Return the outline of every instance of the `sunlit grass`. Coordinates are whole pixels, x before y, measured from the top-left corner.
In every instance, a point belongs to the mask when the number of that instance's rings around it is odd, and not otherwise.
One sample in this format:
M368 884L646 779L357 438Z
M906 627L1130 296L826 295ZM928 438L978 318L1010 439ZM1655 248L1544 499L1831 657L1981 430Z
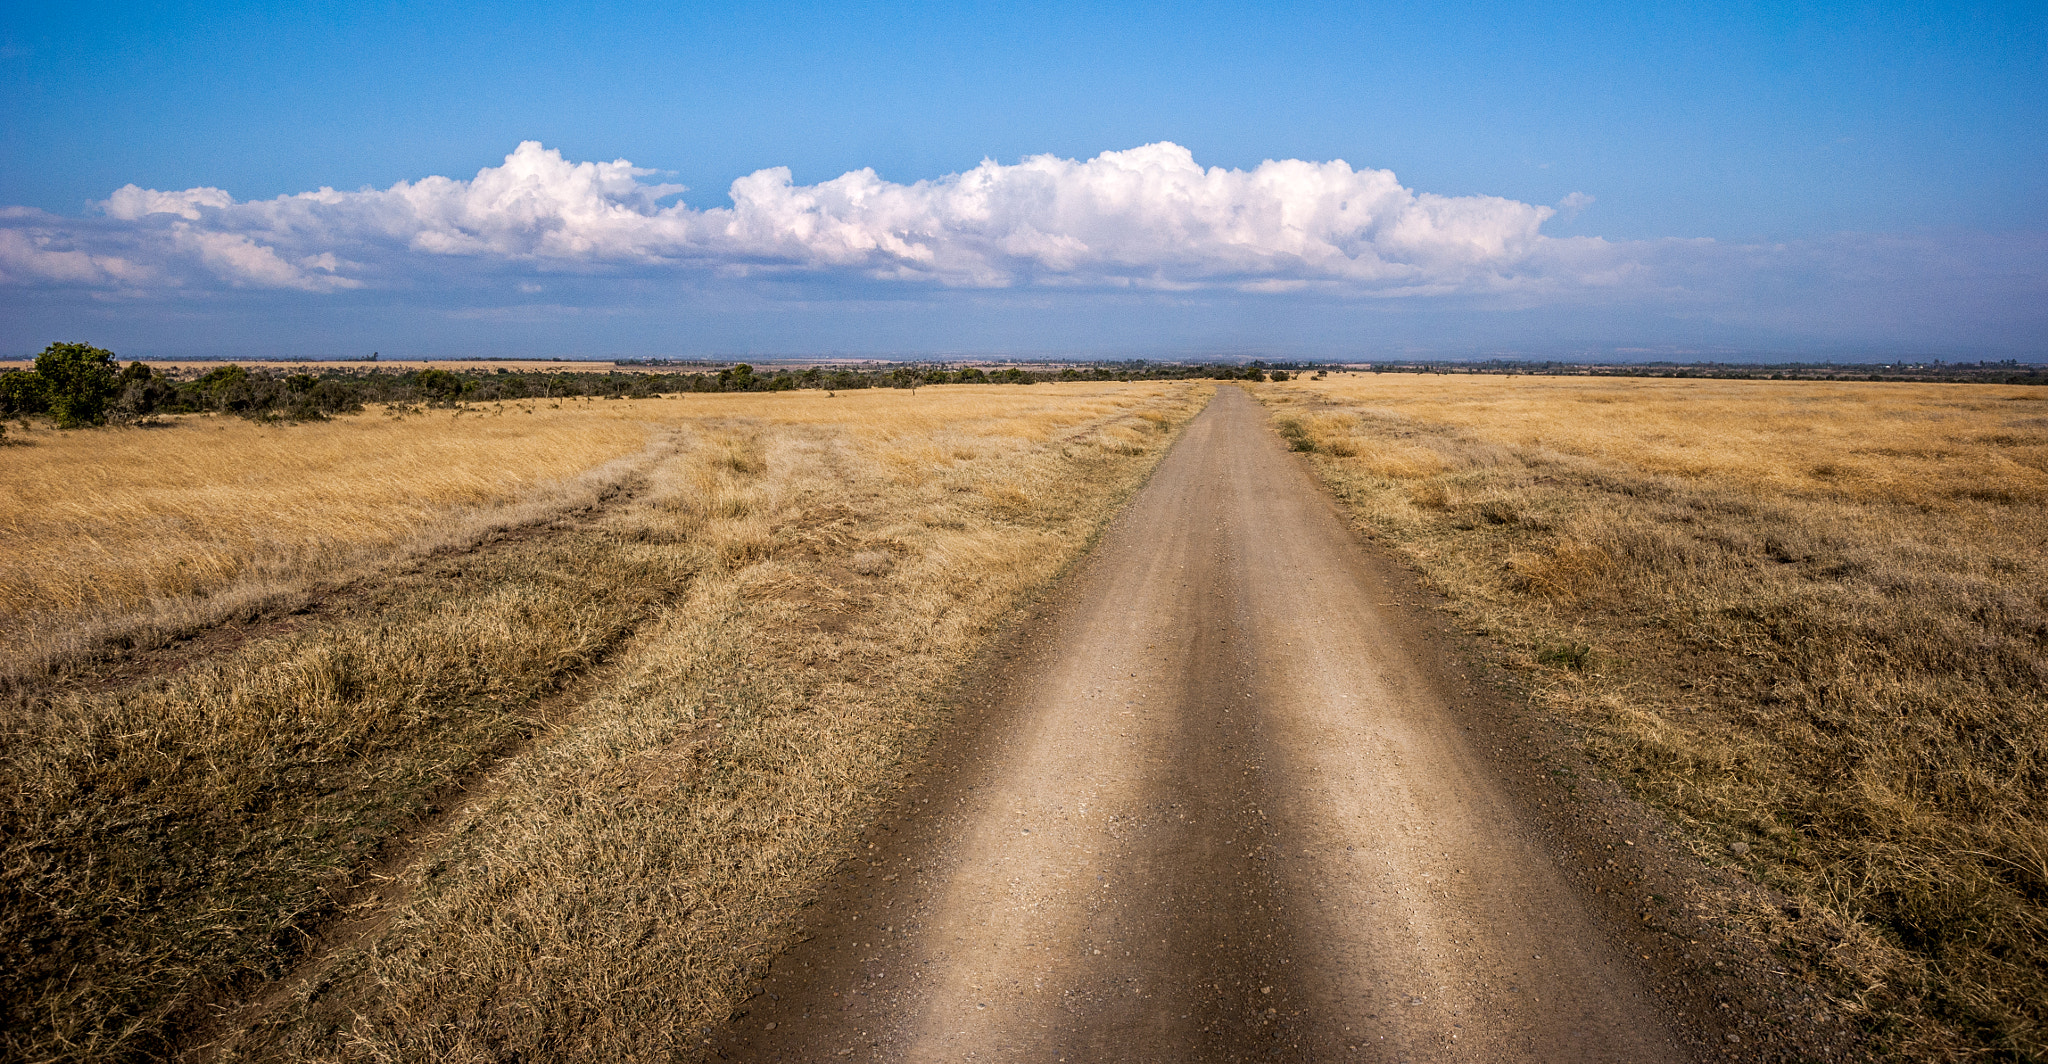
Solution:
M200 421L150 432L208 455L177 493L160 493L139 452L105 447L97 469L75 435L76 499L233 499L223 514L200 502L177 511L195 543L232 528L272 583L313 583L335 565L310 547L292 568L271 544L299 543L353 556L349 584L309 594L325 611L312 621L262 614L242 644L175 659L177 672L102 685L96 663L15 686L0 749L0 1056L45 1060L162 1059L217 1036L216 1059L470 1059L515 1050L527 1060L630 1060L724 1014L742 997L747 966L788 940L796 911L846 850L852 828L941 719L933 697L1028 594L1074 558L1207 395L1206 386L1172 383L926 388L910 392L709 396L390 417L382 413L283 430ZM268 1012L217 1014L296 969L343 900L373 887L393 920ZM490 783L444 835L410 836L418 818L480 778ZM294 444L321 459L293 476L238 477L251 455L280 456ZM387 880L369 875L379 853L416 854Z
M1588 750L1684 824L1710 860L1727 859L1732 845L1751 873L1802 898L1803 920L1762 916L1756 926L1801 972L1827 975L1845 1013L1863 1016L1894 1048L1913 1056L2048 1052L2048 654L2048 393L2024 387L1353 374L1265 389L1279 427L1304 450L1368 532L1401 550L1530 676L1539 700L1584 735Z

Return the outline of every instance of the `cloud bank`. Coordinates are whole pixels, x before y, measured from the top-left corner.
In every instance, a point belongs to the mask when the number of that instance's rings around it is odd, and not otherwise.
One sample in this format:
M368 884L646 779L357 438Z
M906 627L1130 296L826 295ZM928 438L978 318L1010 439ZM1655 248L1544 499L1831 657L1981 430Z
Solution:
M759 171L732 183L729 207L690 207L680 187L626 161L573 162L533 141L465 180L437 176L349 193L328 189L245 202L220 189L118 189L85 218L0 207L0 336L30 342L102 305L108 323L140 323L135 301L185 296L176 312L160 304L154 336L176 332L170 317L211 306L275 320L310 321L314 305L340 307L372 334L393 314L432 310L465 321L675 312L679 329L695 330L729 304L840 307L841 325L816 324L811 347L836 348L845 329L871 328L877 301L920 302L933 348L947 348L978 314L1040 306L1030 333L1086 319L1091 334L1159 312L1177 321L1198 304L1245 320L1322 322L1331 337L1390 335L1394 314L1449 314L1431 334L1489 336L1540 310L1553 336L1717 338L1745 345L1916 344L2039 355L2048 347L2048 234L1959 232L1909 227L1901 234L1842 234L1778 243L1547 237L1543 224L1587 210L1594 198L1574 192L1553 208L1493 196L1441 196L1404 187L1390 171L1285 159L1244 170L1199 166L1187 148L1163 142L1075 161L1045 154L906 185L863 170L803 186L784 167Z
M1080 161L1043 155L910 184L889 183L865 168L815 185L795 185L787 168L764 169L732 183L730 209L663 203L685 191L628 162L573 162L536 142L524 142L499 165L465 180L438 177L349 193L329 189L242 203L216 187L163 192L126 185L100 204L100 217L76 220L17 208L0 215L0 279L17 284L73 284L125 289L232 287L326 291L403 282L407 274L468 264L539 271L700 270L726 275L819 274L977 289L1032 285L1260 291L1318 287L1369 294L1502 290L1526 282L1551 208L1490 196L1449 197L1413 191L1387 170L1355 170L1344 162L1268 161L1249 171L1201 167L1186 148L1162 142Z

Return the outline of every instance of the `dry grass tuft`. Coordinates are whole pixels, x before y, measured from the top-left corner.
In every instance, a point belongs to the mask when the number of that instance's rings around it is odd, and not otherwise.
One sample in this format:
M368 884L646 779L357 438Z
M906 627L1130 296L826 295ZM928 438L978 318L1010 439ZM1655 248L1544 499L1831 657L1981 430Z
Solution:
M1537 699L1580 730L1587 750L1684 824L1709 860L1732 860L1798 899L1799 917L1758 922L1798 974L1825 982L1903 1058L2048 1056L2048 598L2048 426L2039 390L1978 386L1355 375L1264 390L1277 419L1369 533L1407 553L1464 617L1529 673Z
M930 700L1024 597L1076 556L1208 393L1196 384L1109 384L705 397L627 405L664 444L631 469L629 490L528 534L432 554L411 570L369 578L331 621L267 634L172 676L121 689L21 692L0 744L0 984L6 1057L23 1059L626 1060L678 1046L743 999L749 968L787 942L796 910L851 847L851 835L944 716ZM378 933L360 941L319 941L344 900ZM412 833L437 806L455 809L429 836ZM419 423L364 419L400 438Z

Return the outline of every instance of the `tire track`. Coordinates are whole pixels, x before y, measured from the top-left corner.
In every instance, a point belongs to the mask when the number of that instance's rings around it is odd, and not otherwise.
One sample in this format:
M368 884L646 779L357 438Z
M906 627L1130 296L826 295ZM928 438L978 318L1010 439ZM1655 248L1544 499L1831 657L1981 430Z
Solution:
M227 654L247 644L285 636L325 624L405 582L425 578L445 565L525 546L561 532L599 527L606 518L633 503L649 489L649 472L682 452L683 440L673 432L658 432L641 453L617 460L554 489L560 497L514 506L501 520L475 514L450 540L446 529L426 528L391 546L383 559L364 559L340 572L294 585L253 589L232 585L158 607L158 614L199 613L205 617L168 621L145 610L122 618L85 623L71 648L9 663L0 673L0 698L24 703L56 693L98 695L170 677L199 662Z
M433 861L460 830L501 789L504 770L571 723L585 704L620 675L645 627L687 593L688 582L658 599L642 604L626 626L554 679L554 689L523 709L530 723L520 734L480 755L474 767L425 796L422 814L386 839L376 858L348 872L322 918L303 929L305 943L295 964L285 974L245 989L228 1002L214 1000L196 1004L183 1027L175 1059L206 1062L215 1059L239 1037L297 996L313 988L349 952L375 943L410 899L414 871ZM672 437L658 450L650 448L644 464L599 487L588 501L487 531L471 542L440 548L403 562L380 579L364 578L313 608L271 621L274 630L259 634L273 637L289 634L283 623L302 617L306 625L323 621L322 613L346 617L351 607L407 580L434 580L445 568L492 553L529 549L553 537L592 532L647 493L651 466L680 453Z

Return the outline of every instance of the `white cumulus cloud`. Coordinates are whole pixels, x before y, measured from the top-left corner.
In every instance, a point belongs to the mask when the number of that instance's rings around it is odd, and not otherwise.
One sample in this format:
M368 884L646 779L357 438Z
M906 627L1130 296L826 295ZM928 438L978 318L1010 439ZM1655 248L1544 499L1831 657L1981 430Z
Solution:
M795 279L830 292L835 282L1028 292L1033 300L1064 293L1203 292L1252 302L1285 297L1443 297L1461 308L1622 307L1830 335L1941 336L1959 321L1983 335L2038 337L2048 296L2048 239L2039 234L1932 233L1892 237L1843 234L1783 244L1730 244L1707 239L1611 240L1543 235L1545 221L1585 210L1594 198L1575 191L1552 208L1493 196L1443 196L1404 187L1392 172L1333 161L1273 160L1248 169L1201 167L1185 147L1162 142L1079 160L1044 154L905 184L863 169L815 184L797 184L787 168L764 169L732 182L729 206L693 207L657 172L623 161L575 163L533 141L467 179L434 176L363 191L321 190L241 202L220 188L115 190L91 217L69 218L25 208L0 208L0 280L18 304L47 289L139 294L384 289L462 304L461 291L576 301L574 280L688 278L735 294L753 278Z
M629 162L572 162L536 142L529 142L468 180L438 177L349 193L329 189L242 203L216 187L165 192L126 185L101 204L102 218L77 220L21 210L0 215L0 276L9 281L141 288L220 285L329 291L444 271L460 261L539 270L654 269L853 276L963 287L1060 286L1223 288L1249 292L1319 288L1370 294L1481 292L1526 287L1552 208L1489 196L1447 197L1410 190L1387 170L1354 169L1345 162L1269 161L1249 170L1200 166L1186 148L1164 142L1079 160L1042 155L909 184L889 182L866 168L814 185L797 185L786 168L764 169L732 183L732 207L695 208L671 200L684 190Z
M218 214L233 207L207 210L210 189L166 195L129 187L118 191L109 203L107 219L76 220L21 208L0 209L0 283L22 285L79 285L130 291L214 287L305 290L318 292L360 287L364 282L341 274L342 262L331 251L299 252L216 223Z

